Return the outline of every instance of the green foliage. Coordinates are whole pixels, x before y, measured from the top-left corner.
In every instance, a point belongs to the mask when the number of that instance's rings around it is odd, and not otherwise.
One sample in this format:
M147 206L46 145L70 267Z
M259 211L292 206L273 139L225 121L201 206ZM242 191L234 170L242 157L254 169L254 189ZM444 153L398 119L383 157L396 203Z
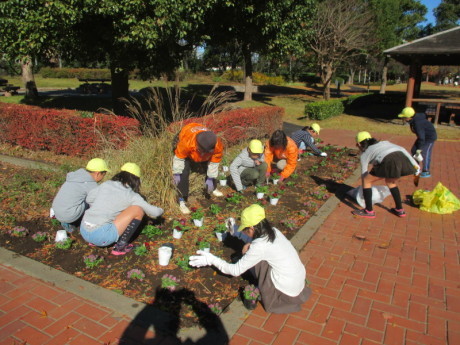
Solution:
M239 204L242 200L244 197L244 196L238 193L234 193L232 194L231 194L226 197L226 201L230 203L237 204Z
M241 70L229 70L227 71L226 71L222 74L221 79L226 81L243 82L244 74L245 73Z
M264 185L260 185L255 187L257 193L267 193L268 191L268 186Z
M104 258L100 256L92 254L85 256L84 257L84 262L86 266L86 267L91 269L95 267L96 267L103 262Z
M269 76L265 74L259 72L255 72L254 74L253 72L253 79L254 83L258 84L267 85L284 85L285 81L283 77L281 76Z
M65 239L67 240L56 242L55 246L60 249L67 250L71 248L73 240L70 238Z
M226 232L227 229L225 224L221 223L215 226L215 232L218 233L222 233Z
M200 250L204 250L206 248L210 248L210 243L206 241L200 241L198 244Z
M143 229L141 233L142 234L146 236L147 238L151 239L162 234L163 232L164 231L160 228L153 225L146 225Z
M212 204L210 207L210 212L214 215L216 215L220 213L222 209L221 207L215 204Z
M61 222L60 224L60 221L55 218L53 218L49 221L51 221L52 225L56 227L56 226L60 226Z
M90 79L111 79L110 69L100 69L78 68L56 68L44 67L40 69L39 74L44 78L67 78Z
M142 246L137 246L134 250L135 255L139 256L143 256L147 255L148 251L148 250L145 245L145 244L140 245Z
M191 271L192 269L189 265L189 255L183 255L185 256L181 256L176 259L176 265L186 272Z
M32 239L36 242L41 243L39 242L44 242L48 237L48 233L44 232L38 232L32 235Z
M318 120L322 120L342 114L344 111L344 107L341 100L329 100L327 101L323 101L313 102L306 105L305 110L305 115L310 119Z

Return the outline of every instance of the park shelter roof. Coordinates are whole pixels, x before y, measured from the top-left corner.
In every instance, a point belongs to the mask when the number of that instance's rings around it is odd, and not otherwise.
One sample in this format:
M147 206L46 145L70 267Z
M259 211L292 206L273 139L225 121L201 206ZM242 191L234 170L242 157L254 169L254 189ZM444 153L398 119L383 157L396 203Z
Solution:
M408 66L416 60L419 65L437 65L439 66L460 65L460 25L451 29L428 36L385 50L384 54Z

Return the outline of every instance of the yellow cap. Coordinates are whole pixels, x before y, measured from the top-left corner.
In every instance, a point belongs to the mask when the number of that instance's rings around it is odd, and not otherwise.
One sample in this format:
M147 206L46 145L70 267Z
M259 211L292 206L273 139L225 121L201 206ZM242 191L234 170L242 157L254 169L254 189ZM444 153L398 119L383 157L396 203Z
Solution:
M105 171L110 172L110 170L108 168L107 164L103 159L99 158L93 158L88 162L86 166L86 170L93 172L101 172Z
M255 140L251 140L249 144L249 148L252 153L259 154L263 153L264 149L262 142L260 140L254 139Z
M319 124L315 123L314 122L311 126L312 130L313 129L318 135L320 131L320 127Z
M121 168L121 171L125 171L130 173L140 178L141 176L141 172L140 168L137 164L128 162L129 163L125 163Z
M242 211L241 218L241 224L238 230L240 231L248 227L254 226L261 222L265 217L265 211L261 206L257 204L253 204Z
M405 107L402 111L398 116L400 118L409 118L414 116L415 112L415 110L411 107Z
M363 132L359 132L356 137L356 142L359 143L363 141L364 140L372 138L371 134L370 133L366 131L361 131Z

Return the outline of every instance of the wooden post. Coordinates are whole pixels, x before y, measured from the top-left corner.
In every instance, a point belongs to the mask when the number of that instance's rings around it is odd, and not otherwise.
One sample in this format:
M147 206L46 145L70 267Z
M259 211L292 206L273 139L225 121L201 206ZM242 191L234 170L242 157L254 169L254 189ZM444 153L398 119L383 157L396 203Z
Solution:
M414 94L414 89L417 70L417 66L415 62L416 61L412 61L410 66L409 73L409 77L407 85L405 106L408 107L412 106L412 101Z

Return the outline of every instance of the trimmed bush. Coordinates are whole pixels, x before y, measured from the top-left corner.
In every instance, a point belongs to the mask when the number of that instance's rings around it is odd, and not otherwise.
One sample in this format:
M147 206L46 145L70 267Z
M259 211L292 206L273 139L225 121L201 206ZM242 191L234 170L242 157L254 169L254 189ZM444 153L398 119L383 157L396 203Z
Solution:
M252 138L263 138L266 134L270 135L273 131L282 127L282 118L284 114L284 109L280 107L263 106L265 107L259 107L239 109L205 116L198 118L190 118L182 122L182 124L179 128L189 123L194 122L202 124L211 129L223 139L226 145L233 145ZM174 128L180 124L176 123Z
M241 70L227 70L222 74L221 79L226 81L243 82L244 78L244 72Z
M319 120L323 120L335 116L342 114L344 112L344 108L343 104L341 100L329 100L327 101L323 101L313 102L306 105L305 110L305 115L310 119Z
M78 68L53 68L45 67L41 68L39 74L44 78L68 78L91 79L111 79L111 74L109 69L100 69Z
M4 103L0 103L0 141L34 150L47 150L59 154L82 156L92 153L99 148L102 143L108 143L116 148L122 148L132 136L140 135L139 122L134 119L125 117L99 114L95 114L90 118L81 116L79 112L71 110L43 109L38 107Z
M269 85L284 85L285 81L283 77L281 76L269 76L265 74L257 72L253 72L253 79L254 83L258 84Z

